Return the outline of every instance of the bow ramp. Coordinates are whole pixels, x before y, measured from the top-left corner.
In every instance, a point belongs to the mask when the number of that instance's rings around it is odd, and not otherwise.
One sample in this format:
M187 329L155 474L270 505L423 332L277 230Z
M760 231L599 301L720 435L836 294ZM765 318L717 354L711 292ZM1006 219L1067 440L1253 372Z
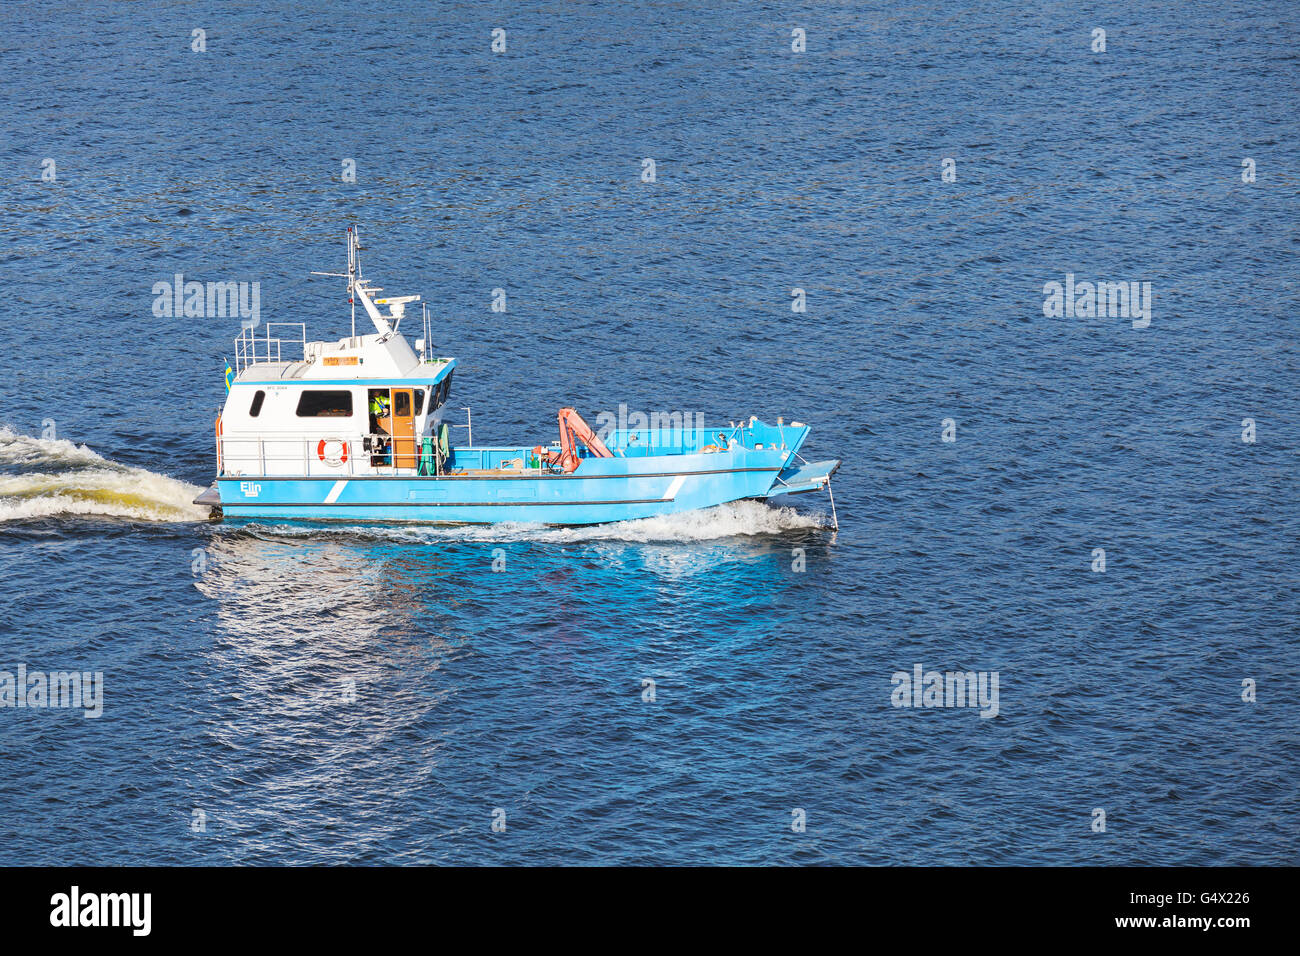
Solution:
M840 466L840 460L827 460L811 463L793 464L780 472L776 477L770 489L760 497L768 498L780 495L820 491L827 485L831 477Z

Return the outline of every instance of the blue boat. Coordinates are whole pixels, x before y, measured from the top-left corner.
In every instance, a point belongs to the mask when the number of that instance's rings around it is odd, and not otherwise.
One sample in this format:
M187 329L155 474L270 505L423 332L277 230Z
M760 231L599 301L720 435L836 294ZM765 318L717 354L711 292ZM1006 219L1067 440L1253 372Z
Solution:
M756 418L717 427L698 427L679 414L645 416L645 427L605 427L598 435L572 407L559 410L560 439L545 446L475 447L471 420L467 446L454 446L443 415L457 361L429 353L430 323L425 311L422 336L411 346L399 329L406 308L420 296L384 297L361 276L358 232L348 231L348 273L314 273L346 278L352 310L352 335L334 342L308 341L302 323L273 323L243 329L237 339L227 398L216 423L217 480L195 502L228 519L285 519L457 523L529 522L556 525L583 525L630 520L706 508L728 502L828 490L839 460L807 462L798 454L811 429L800 422L768 424ZM359 302L375 328L374 334L356 335L356 306Z

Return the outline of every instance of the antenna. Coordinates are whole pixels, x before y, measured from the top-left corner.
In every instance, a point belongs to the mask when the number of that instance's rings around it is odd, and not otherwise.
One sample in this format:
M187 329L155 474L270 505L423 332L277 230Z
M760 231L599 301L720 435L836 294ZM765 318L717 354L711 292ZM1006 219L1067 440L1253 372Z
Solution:
M359 233L356 226L350 226L347 230L348 256L348 272L344 274L313 271L309 274L332 277L340 277L348 279L347 288L351 310L351 337L356 338L355 323L355 291L360 271L359 254L360 248Z
M347 230L348 252L348 273L343 274L314 271L310 274L346 278L352 317L352 338L356 340L356 301L359 297L379 336L378 342L384 343L397 333L407 304L422 300L420 295L400 296L390 296L382 299L373 297L384 289L370 285L361 274L360 256L361 246L358 227L350 226ZM388 315L383 314L377 309L377 305L389 306Z
M422 337L420 341L420 351L421 365L428 362L427 354L430 338L430 330L429 317L427 303L422 303Z

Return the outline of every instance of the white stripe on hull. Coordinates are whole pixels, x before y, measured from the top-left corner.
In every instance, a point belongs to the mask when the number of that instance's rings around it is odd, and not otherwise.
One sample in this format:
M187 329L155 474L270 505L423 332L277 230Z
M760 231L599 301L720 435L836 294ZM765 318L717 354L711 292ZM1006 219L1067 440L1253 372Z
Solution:
M678 475L672 482L666 492L663 496L662 500L673 500L686 480L686 475Z

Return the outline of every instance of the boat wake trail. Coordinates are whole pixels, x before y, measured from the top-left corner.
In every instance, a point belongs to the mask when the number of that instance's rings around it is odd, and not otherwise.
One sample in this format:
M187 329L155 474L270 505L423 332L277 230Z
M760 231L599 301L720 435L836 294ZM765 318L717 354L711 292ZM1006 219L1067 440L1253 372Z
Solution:
M489 525L352 525L258 524L260 530L274 535L303 536L341 535L411 543L532 541L556 544L595 542L660 543L691 543L740 536L768 535L830 528L830 516L783 507L774 507L759 501L738 501L701 510L599 525L563 527L507 522Z
M561 542L599 541L603 540L645 543L704 541L733 536L776 534L792 531L822 528L829 523L820 515L796 510L788 507L776 508L759 501L738 501L696 511L586 527L536 529L534 534L547 540Z
M62 516L99 516L158 522L199 521L207 519L208 509L191 503L201 489L184 482L138 468L109 461L83 445L60 439L46 439L25 435L0 424L0 522Z

